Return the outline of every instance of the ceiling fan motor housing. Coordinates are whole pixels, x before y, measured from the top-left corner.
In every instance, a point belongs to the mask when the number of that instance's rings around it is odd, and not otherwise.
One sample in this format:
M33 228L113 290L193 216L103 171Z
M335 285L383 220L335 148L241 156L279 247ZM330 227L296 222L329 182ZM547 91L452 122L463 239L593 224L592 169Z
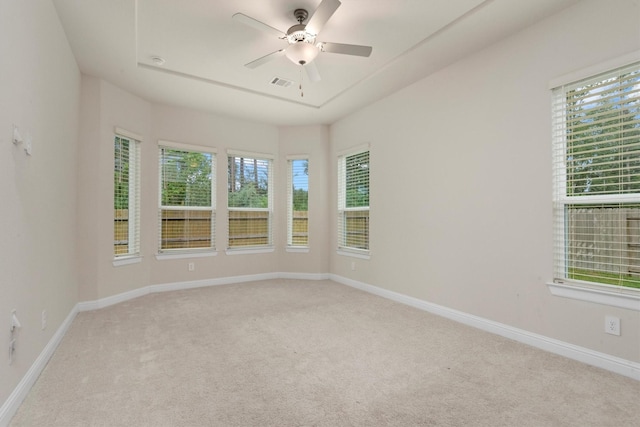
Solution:
M307 19L308 15L307 10L303 9L296 9L294 12L294 16L298 22L298 24L294 25L288 29L286 36L289 43L292 44L300 42L304 42L308 43L313 44L315 40L315 35L311 34L306 31L306 25L301 23Z
M290 43L305 42L309 42L309 34L305 30L305 25L301 24L297 24L289 28L287 32L287 38Z

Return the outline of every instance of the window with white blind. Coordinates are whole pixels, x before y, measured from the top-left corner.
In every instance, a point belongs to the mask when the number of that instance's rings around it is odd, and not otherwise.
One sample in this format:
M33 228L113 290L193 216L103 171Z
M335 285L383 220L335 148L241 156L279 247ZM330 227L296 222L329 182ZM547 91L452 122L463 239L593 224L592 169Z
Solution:
M114 141L114 259L120 259L139 255L140 251L140 156L139 141L135 139L118 134L116 134Z
M162 141L159 147L160 202L159 213L160 234L159 253L179 253L215 250L215 151L209 148Z
M263 249L272 247L273 167L273 161L271 157L263 154L248 153L228 151L228 248L233 249Z
M369 150L339 156L338 161L338 249L367 254L369 249L369 170Z
M640 288L640 62L553 89L553 162L554 186L554 282L559 283L577 283L605 285L629 288Z
M287 211L287 228L288 232L287 245L292 248L301 248L308 247L309 243L308 212L309 178L308 174L309 162L308 158L304 157L288 157Z

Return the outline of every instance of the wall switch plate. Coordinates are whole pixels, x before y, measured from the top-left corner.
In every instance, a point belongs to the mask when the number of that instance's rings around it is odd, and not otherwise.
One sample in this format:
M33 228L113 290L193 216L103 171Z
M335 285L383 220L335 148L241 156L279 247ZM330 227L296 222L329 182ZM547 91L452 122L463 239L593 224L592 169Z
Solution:
M615 336L620 336L620 318L613 316L605 316L605 332L608 334L617 335Z
M191 271L195 271L195 263L193 262L189 262L188 265L188 270Z
M32 138L28 133L24 141L24 150L27 155L32 155Z
M12 142L17 145L23 142L23 139L19 130L17 126L14 123L13 128Z
M11 311L10 328L10 332L13 334L15 332L16 328L21 328L22 326L17 317L16 311L15 309Z

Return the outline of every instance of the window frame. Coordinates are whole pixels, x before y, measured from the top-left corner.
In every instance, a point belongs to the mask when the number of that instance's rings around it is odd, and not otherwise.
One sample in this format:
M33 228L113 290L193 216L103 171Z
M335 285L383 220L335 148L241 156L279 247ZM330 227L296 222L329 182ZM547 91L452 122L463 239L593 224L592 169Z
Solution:
M553 169L553 237L554 279L546 284L553 295L617 307L640 311L640 289L619 285L611 285L603 283L569 278L567 263L567 228L565 213L567 206L600 206L614 204L622 208L624 204L640 202L640 192L630 193L587 195L567 195L567 168L565 162L567 149L566 120L563 110L566 110L566 90L600 78L604 80L608 76L636 63L635 69L640 69L640 50L627 55L557 78L550 82L549 88L552 92L552 147Z
M217 255L216 242L217 229L216 224L217 214L216 203L217 187L216 183L217 159L217 150L213 147L181 143L172 141L158 140L158 162L159 167L158 174L158 243L156 259L190 258L212 256ZM207 154L211 156L211 185L210 206L175 206L162 204L163 176L163 171L161 166L162 158L162 150L165 149L180 151L191 153L196 153ZM163 211L202 211L210 212L210 246L206 247L178 248L162 248Z
M307 161L307 169L309 164L309 155L291 155L287 157L287 246L286 250L289 252L308 252L310 246L309 233L309 209L307 208L307 225L306 229L307 235L307 243L302 245L300 244L294 244L294 202L294 162L299 161ZM309 175L307 170L307 206L309 203Z
M129 145L127 162L129 166L128 182L127 215L127 252L119 254L115 252L116 239L115 238L115 229L117 220L115 212L115 204L116 195L115 181L113 191L114 213L113 221L114 227L114 242L113 265L116 266L126 265L141 262L140 211L140 199L141 193L140 189L141 149L142 136L118 127L114 129L114 173L116 168L115 149L115 144L118 139L128 141Z
M339 153L337 159L337 243L337 254L364 259L369 259L371 250L370 243L370 196L371 192L370 179L371 151L369 145L365 144L360 146L349 149ZM368 152L369 169L368 167L367 190L369 195L368 206L347 207L347 194L346 164L347 158L363 154ZM360 248L347 245L347 234L345 216L349 212L367 212L367 223L366 236L367 248Z
M274 199L274 179L275 157L270 154L247 151L241 151L228 149L227 152L227 185L226 189L227 199L227 235L226 254L230 255L264 253L274 251L273 235ZM229 158L239 158L266 161L267 165L267 208L229 207L229 178L230 174L229 167ZM231 217L231 212L267 212L267 243L263 244L246 245L238 246L231 246L230 242L232 238L230 225Z

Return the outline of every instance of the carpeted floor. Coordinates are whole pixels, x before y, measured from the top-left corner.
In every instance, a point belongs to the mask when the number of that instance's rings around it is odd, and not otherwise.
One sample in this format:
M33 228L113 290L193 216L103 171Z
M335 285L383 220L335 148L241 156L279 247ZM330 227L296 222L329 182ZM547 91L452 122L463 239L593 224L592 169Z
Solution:
M328 281L274 280L153 294L101 310L79 313L51 360L12 421L11 426L493 426L640 426L640 382L548 353L444 319L431 314Z

